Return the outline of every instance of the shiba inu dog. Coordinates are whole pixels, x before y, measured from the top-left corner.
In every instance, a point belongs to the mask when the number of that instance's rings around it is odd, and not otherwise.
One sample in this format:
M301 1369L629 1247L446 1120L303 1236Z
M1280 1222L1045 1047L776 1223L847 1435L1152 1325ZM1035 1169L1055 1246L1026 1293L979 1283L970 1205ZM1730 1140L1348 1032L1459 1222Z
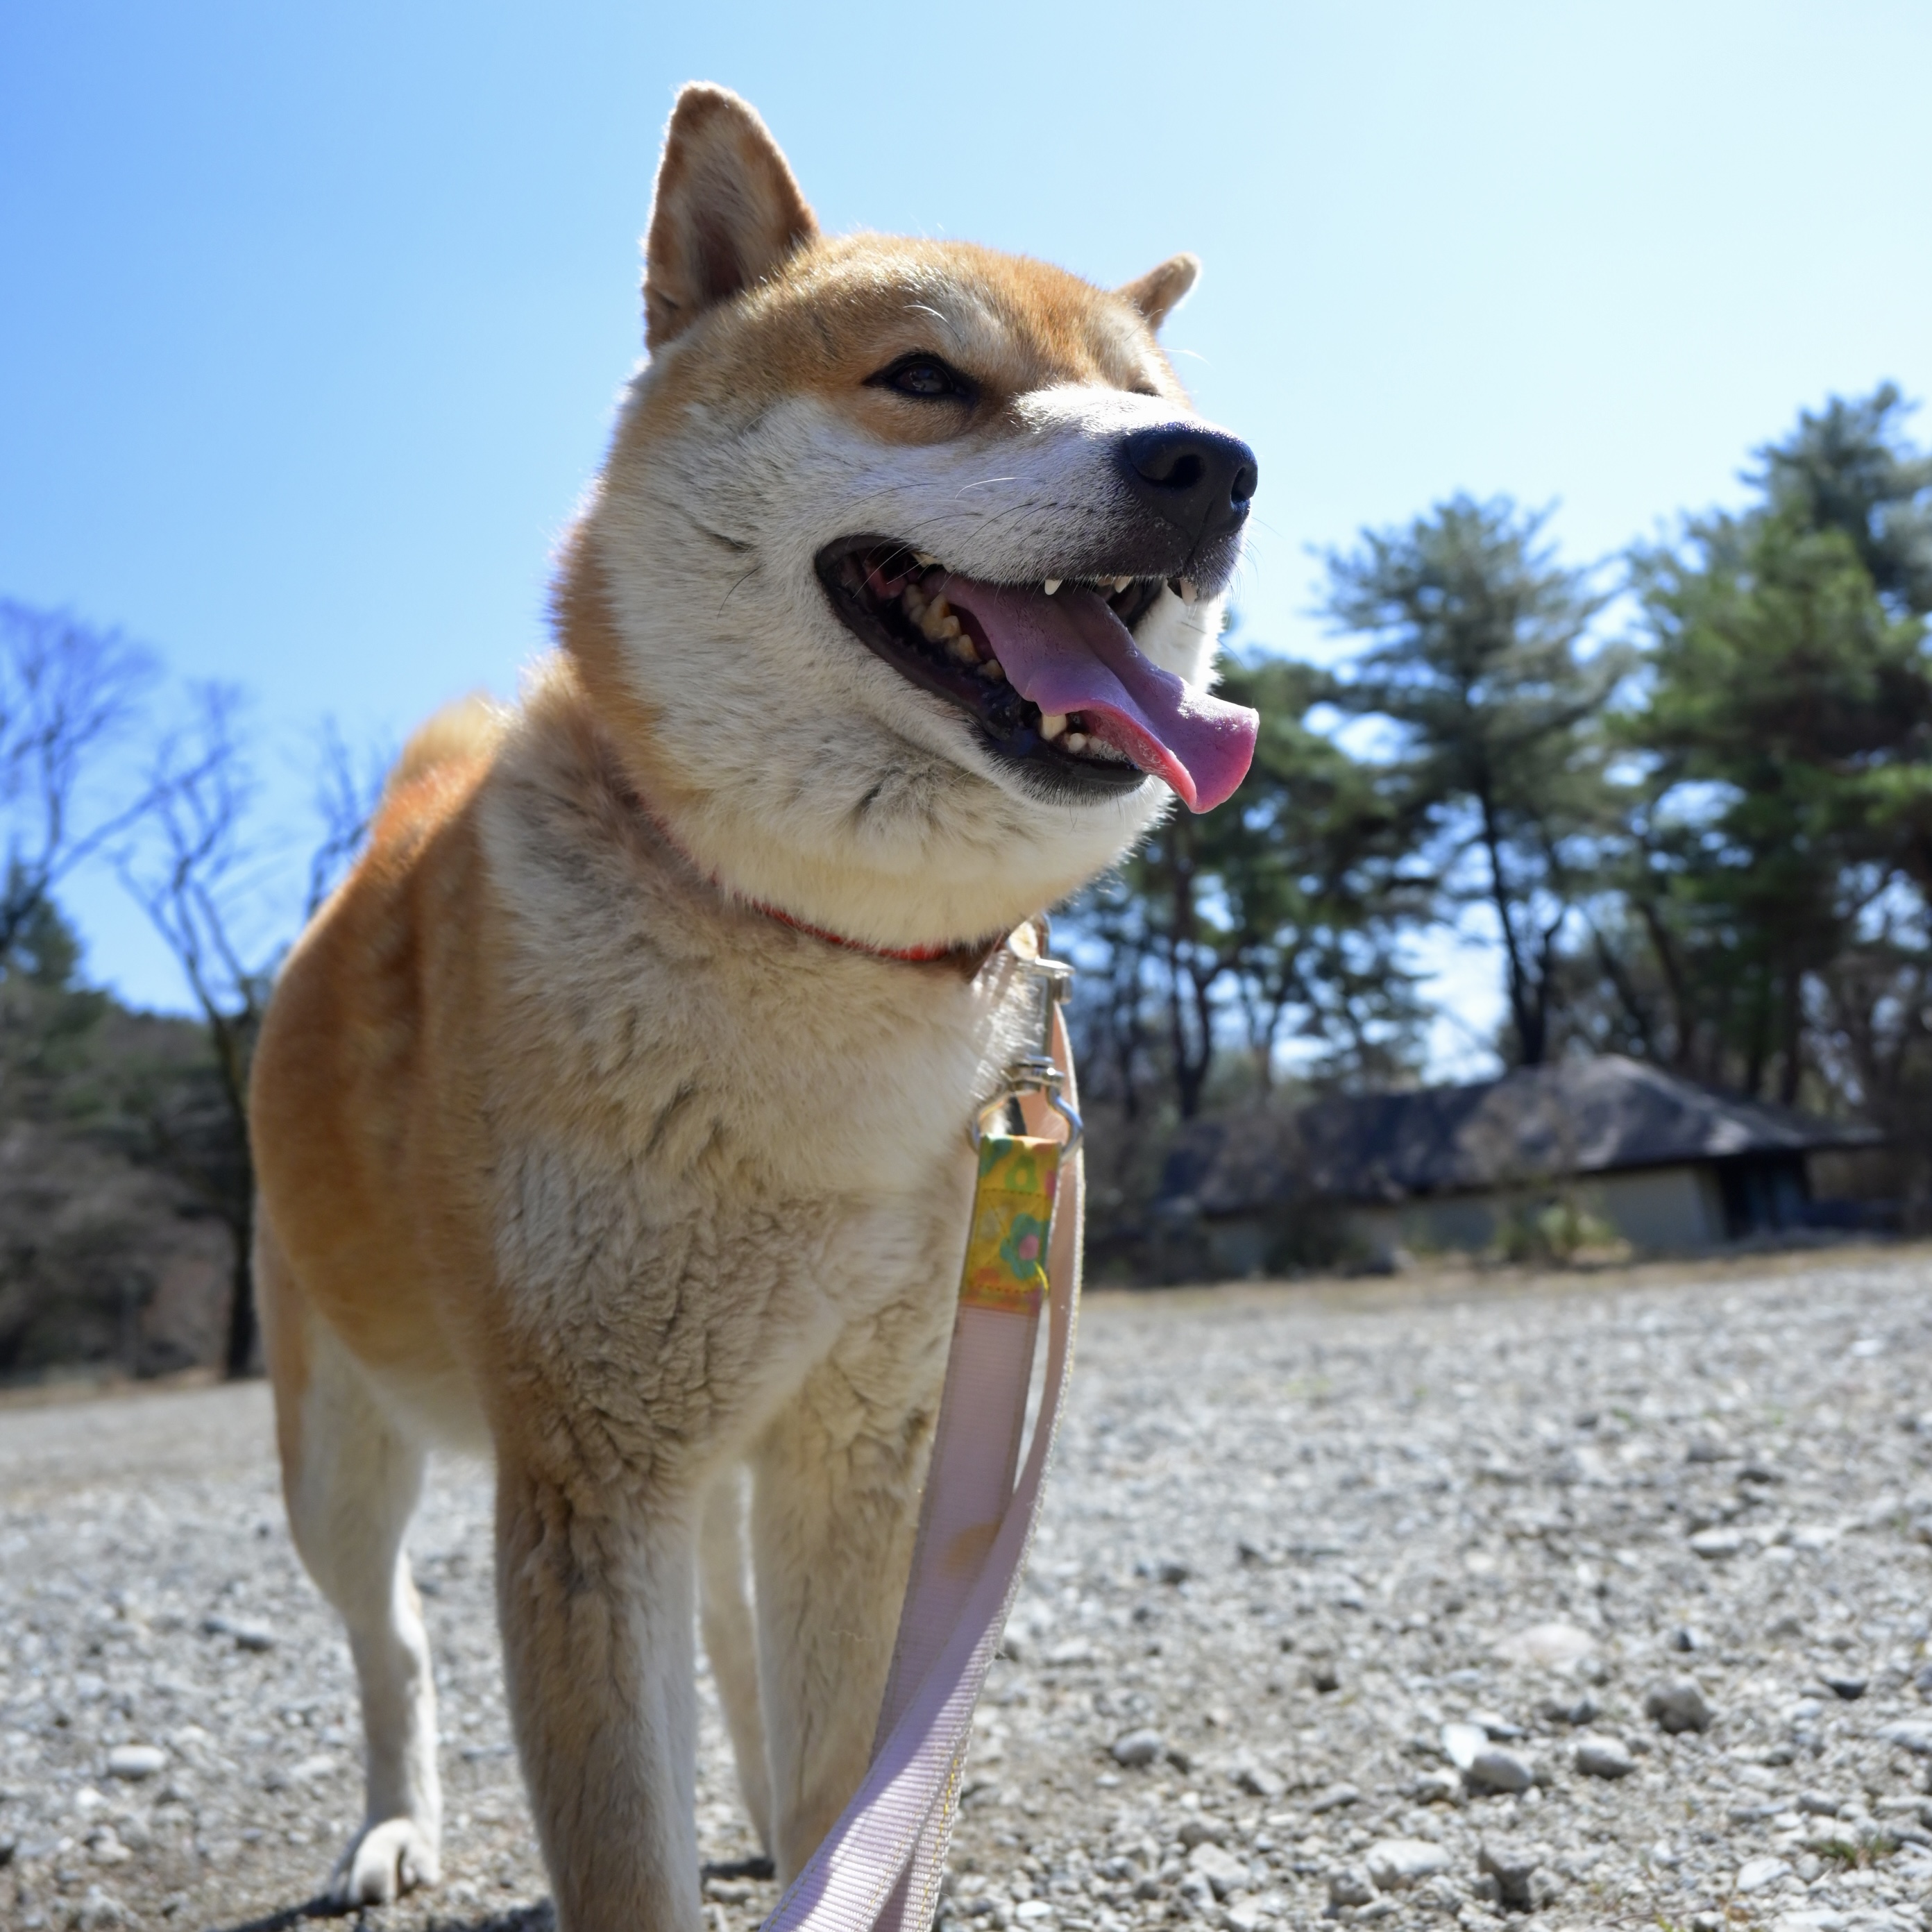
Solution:
M1111 293L1040 263L950 243L822 234L762 122L730 93L690 87L670 118L646 247L646 363L629 385L603 471L559 560L554 655L512 710L473 702L433 721L404 752L360 865L303 935L275 992L254 1067L253 1130L262 1196L257 1274L292 1534L350 1634L367 1729L367 1818L332 1881L340 1903L382 1900L438 1876L440 1814L430 1658L401 1544L430 1443L472 1444L494 1453L500 1612L515 1730L563 1932L698 1928L693 1612L698 1598L752 1816L786 1877L808 1856L863 1774L891 1652L948 1336L972 1184L966 1127L1016 1043L1007 934L1114 860L1174 799L1205 810L1239 784L1256 720L1208 693L1220 612L1257 474L1248 448L1193 415L1154 335L1198 268L1181 255Z

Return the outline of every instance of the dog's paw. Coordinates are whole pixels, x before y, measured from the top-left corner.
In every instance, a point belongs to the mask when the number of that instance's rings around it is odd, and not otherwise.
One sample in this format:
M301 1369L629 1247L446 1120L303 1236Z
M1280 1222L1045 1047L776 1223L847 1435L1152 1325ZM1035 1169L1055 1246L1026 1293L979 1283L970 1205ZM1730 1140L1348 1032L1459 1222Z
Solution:
M354 1840L334 1868L328 1890L331 1904L344 1911L364 1905L388 1905L416 1886L434 1885L440 1878L440 1855L435 1837L412 1819L396 1816L368 1826Z

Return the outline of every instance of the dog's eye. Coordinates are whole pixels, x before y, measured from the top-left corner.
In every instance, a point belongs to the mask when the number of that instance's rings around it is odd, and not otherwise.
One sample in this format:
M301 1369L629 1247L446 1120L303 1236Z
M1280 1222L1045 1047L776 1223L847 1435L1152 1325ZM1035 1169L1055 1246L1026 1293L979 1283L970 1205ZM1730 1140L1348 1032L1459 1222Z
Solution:
M971 403L977 394L972 381L938 356L926 352L914 352L900 357L867 379L867 386L888 388L904 395L921 400L955 400Z

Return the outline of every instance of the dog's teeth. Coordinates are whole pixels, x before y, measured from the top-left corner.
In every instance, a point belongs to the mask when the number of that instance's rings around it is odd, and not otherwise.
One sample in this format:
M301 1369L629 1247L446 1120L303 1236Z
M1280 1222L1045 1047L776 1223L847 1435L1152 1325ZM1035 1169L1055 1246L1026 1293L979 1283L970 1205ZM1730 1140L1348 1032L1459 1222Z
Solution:
M956 623L952 633L946 640L948 650L958 662L968 665L976 665L978 662L977 653L970 638L958 630Z
M1116 594L1127 589L1132 583L1134 580L1130 574L1114 578L1112 581L1112 590Z
M930 568L938 565L939 560L932 554L922 551L915 551L914 554L917 564L922 568Z
M1198 587L1193 580L1183 576L1179 580L1181 596L1184 600L1191 603L1198 601Z
M957 630L956 620L952 619L950 605L944 596L934 597L926 606L919 617L920 628L928 639L934 643L944 643L948 634L946 627L950 622Z
M908 614L916 621L920 620L927 605L927 600L916 584L908 582L902 594L902 600Z
M1088 741L1086 734L1070 730L1066 736L1065 742L1066 748L1076 753L1083 752L1087 748Z
M1005 675L1003 667L996 658L982 662L978 666L979 675L989 681L998 682L1004 680Z
M1048 578L1043 580L1042 588L1045 594L1050 597L1054 595L1064 580L1058 578Z
M1067 724L1066 714L1042 713L1040 729L1042 736L1049 741L1057 740L1066 732Z

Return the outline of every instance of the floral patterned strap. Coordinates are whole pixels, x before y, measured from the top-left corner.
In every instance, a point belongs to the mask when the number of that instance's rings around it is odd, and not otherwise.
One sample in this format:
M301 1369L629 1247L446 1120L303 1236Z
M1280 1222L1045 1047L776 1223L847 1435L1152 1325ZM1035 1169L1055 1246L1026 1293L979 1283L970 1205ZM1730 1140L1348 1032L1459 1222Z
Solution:
M1059 1142L1030 1136L983 1135L978 1148L978 1176L961 1288L962 1305L1030 1312L1036 1312L1047 1287L1046 1263L1061 1151Z

